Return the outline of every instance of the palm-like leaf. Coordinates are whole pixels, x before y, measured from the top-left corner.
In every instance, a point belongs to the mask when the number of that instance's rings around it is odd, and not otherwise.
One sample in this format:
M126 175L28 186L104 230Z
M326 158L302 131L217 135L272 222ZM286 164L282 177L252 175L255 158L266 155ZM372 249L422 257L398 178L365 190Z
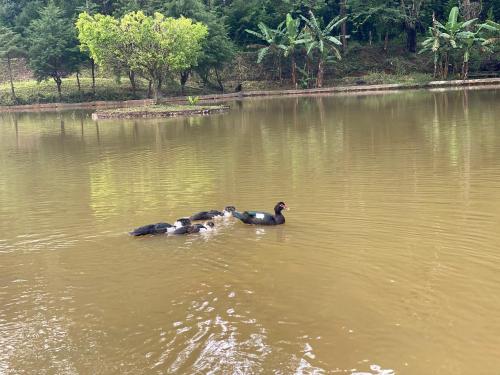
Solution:
M340 19L336 18L330 21L325 28L322 29L314 15L310 10L308 19L302 15L300 16L306 24L304 31L308 37L306 42L307 48L306 48L308 56L313 50L317 49L321 55L328 58L328 54L332 52L337 59L341 59L341 56L336 47L342 44L339 39L331 35L330 35L333 29L343 23L346 19L346 17Z
M252 30L246 29L245 31L250 34L264 41L267 45L261 48L258 53L257 58L257 62L261 63L264 58L271 50L278 51L278 54L280 54L283 48L282 44L283 34L283 23L280 24L277 29L273 29L264 24L261 22L257 25L260 32Z
M259 50L257 57L257 63L261 63L264 58L268 53L270 49L270 47L264 47Z

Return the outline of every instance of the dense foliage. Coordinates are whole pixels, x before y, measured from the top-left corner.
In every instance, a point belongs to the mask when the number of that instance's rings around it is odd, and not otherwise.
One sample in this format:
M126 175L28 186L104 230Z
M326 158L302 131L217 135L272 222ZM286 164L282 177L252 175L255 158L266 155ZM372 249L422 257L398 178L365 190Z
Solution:
M60 94L62 79L70 74L79 73L82 66L93 66L94 61L107 69L109 76L128 76L134 93L138 76L148 80L153 95L159 94L162 83L178 81L183 92L187 80L194 75L204 86L224 90L224 72L238 57L250 52L258 53L255 59L264 64L279 82L286 80L294 86L323 85L324 77L341 57L349 57L355 46L379 45L382 53L404 60L422 49L429 51L435 62L435 75L447 78L450 69L466 78L470 63L481 54L498 50L498 23L500 19L500 0L0 0L0 57L10 64L12 58L26 54L31 68L38 80L53 78ZM176 32L176 27L168 29L167 24L184 24L184 30L175 36L185 41L176 45L166 33ZM458 18L452 31L446 28L452 24L438 22L450 18L450 12ZM207 28L190 34L188 24ZM455 38L456 47L446 37L451 31ZM366 73L370 73L370 61L360 60L366 67ZM15 102L14 84L10 94ZM163 28L165 32L157 32L156 27ZM149 63L143 59L148 54ZM137 50L132 54L130 46Z
M182 17L175 19L170 17L166 19L161 13L156 13L152 16L147 16L141 11L126 13L120 20L99 14L92 16L85 12L81 13L76 24L82 49L89 51L91 57L99 64L138 73L152 83L154 97L157 102L161 88L161 84L164 77L169 74L181 72L197 65L197 61L201 51L201 43L207 33L207 27L201 23L193 23L191 19Z

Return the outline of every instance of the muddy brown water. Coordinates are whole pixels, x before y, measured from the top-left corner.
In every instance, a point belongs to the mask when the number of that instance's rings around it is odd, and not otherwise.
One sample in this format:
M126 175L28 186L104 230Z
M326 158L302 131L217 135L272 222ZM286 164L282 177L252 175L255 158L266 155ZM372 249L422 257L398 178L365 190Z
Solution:
M232 103L231 113L210 117L92 122L88 112L0 114L0 374L292 374L498 374L500 364L500 89L438 92L412 91L383 95L258 99ZM201 236L131 238L126 231L143 224L174 219L200 210L235 205L240 209L270 209L281 199L291 207L281 227L253 227L231 220L218 222L216 232Z

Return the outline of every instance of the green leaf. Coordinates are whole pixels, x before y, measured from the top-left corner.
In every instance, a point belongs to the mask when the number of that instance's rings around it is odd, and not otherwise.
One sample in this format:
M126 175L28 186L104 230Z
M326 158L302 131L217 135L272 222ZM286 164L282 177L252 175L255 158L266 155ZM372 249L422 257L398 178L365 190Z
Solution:
M448 24L447 26L452 29L455 29L457 25L458 16L459 12L459 8L455 6L455 7L452 8L449 15Z
M337 45L342 45L341 41L338 39L332 36L328 36L325 38L334 44Z
M257 63L261 63L263 59L267 54L269 51L270 47L266 47L259 50L258 55Z
M461 28L467 28L478 20L479 19L475 18L464 22L461 24Z

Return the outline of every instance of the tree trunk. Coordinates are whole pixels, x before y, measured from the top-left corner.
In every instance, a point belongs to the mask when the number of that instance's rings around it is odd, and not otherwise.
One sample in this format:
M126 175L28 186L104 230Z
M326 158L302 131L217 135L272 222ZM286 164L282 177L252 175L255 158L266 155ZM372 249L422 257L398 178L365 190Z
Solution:
M469 64L469 62L464 61L462 67L462 79L465 80L468 78Z
M372 32L370 29L369 34L369 44L371 47L372 43Z
M156 82L153 82L153 94L154 104L159 104L161 85L161 81L160 79L156 79Z
M218 81L219 88L220 88L222 93L224 93L224 88L221 76L220 75L217 68L215 68L215 72L217 83Z
M323 57L320 57L319 60L318 65L317 82L316 84L317 88L321 88L323 84L324 68L324 64Z
M389 33L390 32L386 31L384 41L384 51L387 52L388 50L389 37Z
M150 79L148 82L148 88L147 97L150 98L152 97L152 82Z
M188 70L180 73L181 94L182 95L186 94L185 93L185 86L188 80L190 73L190 71Z
M76 71L76 76L77 82L78 92L81 93L81 85L79 75L81 73L77 72Z
M416 53L417 47L417 35L416 26L413 24L407 24L406 26L407 40L407 47L408 51L412 53Z
M95 87L96 87L95 82L95 61L92 59L90 59L91 63L92 82L92 92L95 97L96 92Z
M445 56L443 70L443 78L446 80L448 77L449 64L448 53L446 53Z
M292 52L291 59L291 72L292 84L294 88L297 88L297 81L296 68L296 64L295 57Z
M54 75L54 81L56 82L58 94L59 99L60 103L62 101L62 97L61 86L62 82L61 77L60 78L57 74L55 77Z
M136 73L131 70L129 70L128 73L129 80L131 84L132 91L134 98L136 95L136 87L135 74Z
M17 98L16 98L14 86L13 82L13 78L11 64L11 60L9 54L7 57L8 67L9 77L11 89L12 100L15 104L17 102Z
M307 88L309 88L310 83L311 71L311 60L308 55L307 57L306 55L306 60L307 78Z
M346 21L344 21L341 26L341 40L343 48L344 55L347 51L347 25ZM346 4L347 0L340 0L340 18L344 18L346 15L346 8L347 8Z
M278 57L278 76L280 84L282 83L282 75L281 58L281 54L279 54Z

